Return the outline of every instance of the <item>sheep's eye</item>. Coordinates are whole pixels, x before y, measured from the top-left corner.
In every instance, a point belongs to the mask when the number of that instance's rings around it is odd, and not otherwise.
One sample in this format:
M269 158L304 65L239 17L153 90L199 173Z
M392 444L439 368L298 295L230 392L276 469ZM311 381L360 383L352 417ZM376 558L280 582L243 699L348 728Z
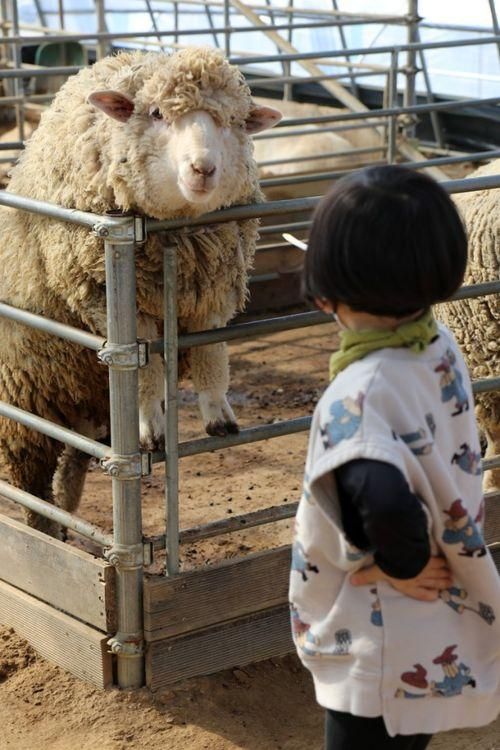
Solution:
M158 120L162 120L163 116L159 108L155 108L150 111L150 117L153 119Z

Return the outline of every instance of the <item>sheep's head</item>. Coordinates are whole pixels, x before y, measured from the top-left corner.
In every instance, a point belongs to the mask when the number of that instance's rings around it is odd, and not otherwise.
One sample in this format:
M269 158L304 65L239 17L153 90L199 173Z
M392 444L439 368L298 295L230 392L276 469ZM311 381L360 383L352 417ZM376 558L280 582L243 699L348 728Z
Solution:
M196 215L232 204L250 191L248 183L255 179L249 136L274 125L281 119L281 114L272 108L253 105L248 87L240 72L216 50L189 48L173 55L146 55L128 70L117 82L116 88L92 92L88 98L89 103L106 114L113 121L108 126L110 134L111 164L108 178L121 208L136 208L157 218L167 218L175 214Z

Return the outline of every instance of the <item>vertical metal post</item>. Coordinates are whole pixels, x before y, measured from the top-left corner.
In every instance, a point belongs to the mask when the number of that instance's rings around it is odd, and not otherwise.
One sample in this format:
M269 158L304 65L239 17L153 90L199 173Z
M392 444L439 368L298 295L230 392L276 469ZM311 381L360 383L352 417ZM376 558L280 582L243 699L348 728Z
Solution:
M166 387L165 391L166 423L165 437L166 443L166 479L165 483L166 501L166 574L170 576L177 574L179 570L179 514L178 491L179 487L178 452L178 338L177 305L177 248L169 245L164 252L164 355L166 370Z
M293 84L287 82L284 86L283 95L283 99L289 101L293 100ZM293 35L294 13L292 12L288 15L288 19L290 26L287 33L287 38L289 43L293 45ZM283 72L284 76L291 76L291 63L287 61L283 65ZM289 0L289 7L293 12L294 5L294 0Z
M406 60L406 85L403 100L404 106L414 106L416 102L416 75L418 71L416 64L417 55L415 50L411 49L407 51ZM420 20L418 13L418 0L408 0L407 31L407 43L412 44L416 43L418 39L418 24ZM413 121L407 129L407 133L410 138L415 138L416 126Z
M112 477L114 544L106 557L116 566L118 632L109 642L112 652L117 655L117 674L119 687L140 687L144 682L142 606L142 564L143 558L141 512L141 459L139 445L138 393L138 356L135 299L135 263L134 220L132 216L120 225L120 231L106 230L101 234L108 234L105 244L107 311L107 350L110 356L105 360L109 367L111 438L112 457L103 465Z
M495 0L489 0L489 3L492 20L492 24L493 30L495 35L500 35L500 28L497 14L495 6ZM497 50L500 58L500 42L497 42Z
M152 25L154 30L158 32L158 40L160 44L160 49L165 53L165 48L162 42L162 38L156 19L154 10L151 4L150 0L145 0L145 3L150 16Z
M391 59L390 68L388 76L388 101L389 107L393 108L397 107L397 89L398 67L398 49L394 48L391 53ZM396 154L397 120L396 114L389 116L388 129L387 161L390 165L394 162Z
M224 25L226 29L224 33L225 47L225 53L226 57L230 58L230 46L231 48L230 39L230 33L229 29L230 25L230 4L229 0L224 0Z
M25 136L24 119L24 104L17 103L15 106L16 120L18 131L18 137L19 141L24 141ZM17 0L11 0L10 5L12 24L12 32L15 37L19 37L20 33ZM16 41L13 45L13 57L14 67L19 69L22 65L22 56L20 43ZM20 97L24 95L22 78L16 77L14 80L14 93L16 97Z
M0 0L1 27L2 36L8 36L8 0ZM9 59L9 46L9 44L2 45L2 55L6 61ZM8 92L4 91L4 95L7 95Z
M174 36L174 43L177 44L178 42L179 37L177 32L179 29L179 13L178 2L177 0L173 0L174 4L174 29L175 33Z
M105 15L105 0L95 0L96 5L97 17L97 30L100 34L107 30ZM102 39L98 39L97 46L97 58L98 60L106 56L107 52L107 43Z
M419 58L427 93L427 99L428 103L432 103L434 99L430 77L426 61L424 50L422 48L419 52ZM435 139L437 144L440 148L444 148L445 144L439 116L437 112L434 111L429 113ZM420 44L421 39L419 30L417 30L417 40Z
M350 66L348 70L351 83L351 88L353 95L359 98L359 92L355 76L353 70ZM344 28L341 24L338 28L338 31L341 43L343 49L347 51L348 50L348 46L344 29ZM338 12L339 10L337 0L332 0L332 5L334 10ZM350 63L351 57L346 53L345 58L347 63Z
M60 29L64 30L65 26L64 11L64 0L58 0L58 13Z

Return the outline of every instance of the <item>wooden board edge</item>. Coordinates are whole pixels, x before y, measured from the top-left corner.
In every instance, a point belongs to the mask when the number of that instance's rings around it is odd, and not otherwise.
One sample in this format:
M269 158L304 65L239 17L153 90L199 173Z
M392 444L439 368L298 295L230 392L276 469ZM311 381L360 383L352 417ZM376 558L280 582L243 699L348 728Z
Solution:
M166 639L148 645L146 653L146 684L153 692L180 680L213 673L270 658L284 656L294 650L292 638L288 605L264 611L254 616L244 618L186 635Z
M113 681L112 658L107 648L107 635L61 612L18 589L0 580L0 621L3 625L11 627L35 649L40 655L79 678L100 688L108 687Z
M289 545L275 549L253 554L245 558L225 561L219 564L170 578L159 577L155 580L145 581L144 614L144 632L146 641L151 642L199 630L286 604L288 600L288 584L291 552Z
M3 547L0 551L0 557L4 556L0 574L2 580L16 588L105 632L115 631L115 569L106 561L98 558L85 551L53 538L16 520L0 514L0 544L3 537ZM36 581L36 572L37 552L39 560L42 557L54 564L40 586L40 573ZM83 586L88 582L88 587L84 598L85 606L68 574L70 569Z

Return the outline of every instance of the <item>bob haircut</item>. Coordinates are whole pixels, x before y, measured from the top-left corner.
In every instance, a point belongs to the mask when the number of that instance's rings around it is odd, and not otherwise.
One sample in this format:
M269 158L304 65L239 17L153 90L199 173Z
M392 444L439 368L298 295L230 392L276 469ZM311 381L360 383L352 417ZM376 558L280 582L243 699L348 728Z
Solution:
M312 301L319 297L334 304L341 302L356 310L378 315L403 317L447 299L459 288L464 276L467 259L467 236L460 217L450 197L436 181L426 175L401 166L391 165L364 169L340 179L318 205L314 214L304 266L303 289L306 298Z

